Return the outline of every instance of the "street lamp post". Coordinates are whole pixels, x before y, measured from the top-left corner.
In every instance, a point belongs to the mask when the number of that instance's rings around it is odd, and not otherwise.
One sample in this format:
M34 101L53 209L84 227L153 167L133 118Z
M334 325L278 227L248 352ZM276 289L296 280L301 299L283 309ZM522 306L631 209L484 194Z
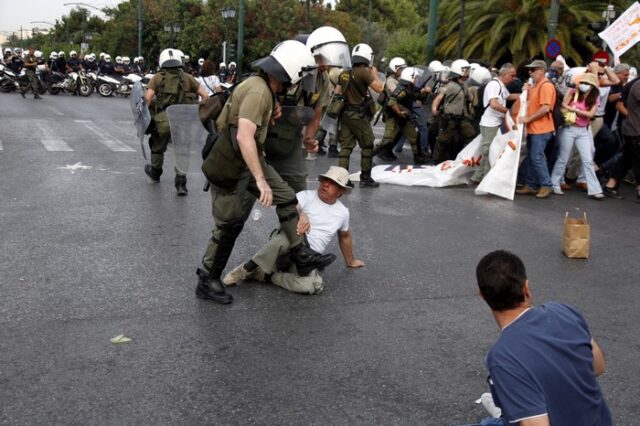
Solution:
M237 73L240 77L242 75L243 63L243 55L244 33L244 27L245 5L245 0L240 0L239 13L238 33L237 52Z
M310 0L299 0L300 4L304 5L305 9L305 26L307 33L311 33L310 13Z
M181 25L177 23L165 23L164 26L164 31L167 32L171 33L171 47L175 48L174 44L175 42L175 34L180 32L181 30Z
M236 10L233 6L225 5L222 10L222 16L226 22L234 18L236 14ZM227 63L227 48L229 40L228 39L228 29L225 25L225 39L223 43L222 52L223 57L222 62Z

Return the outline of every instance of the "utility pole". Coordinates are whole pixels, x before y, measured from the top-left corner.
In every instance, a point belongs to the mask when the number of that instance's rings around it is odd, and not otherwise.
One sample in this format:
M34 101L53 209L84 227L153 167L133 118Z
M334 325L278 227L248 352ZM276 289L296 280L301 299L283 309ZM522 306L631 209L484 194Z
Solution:
M559 0L551 0L550 16L548 28L548 41L556 37L558 23L559 9L560 4Z
M465 3L465 0L461 0L460 16L459 31L458 38L457 55L456 55L458 59L462 58L464 27Z
M244 26L245 4L245 0L240 0L239 11L238 37L237 46L237 73L239 76L242 75L243 65L243 56L244 34Z
M438 12L439 0L430 0L429 11L429 18L427 40L427 61L430 62L434 57L434 52L436 41L436 35L438 20Z
M138 31L138 56L141 57L144 55L142 54L143 48L143 15L142 0L137 0L137 9Z
M368 15L367 36L367 44L371 45L372 29L372 0L368 0Z

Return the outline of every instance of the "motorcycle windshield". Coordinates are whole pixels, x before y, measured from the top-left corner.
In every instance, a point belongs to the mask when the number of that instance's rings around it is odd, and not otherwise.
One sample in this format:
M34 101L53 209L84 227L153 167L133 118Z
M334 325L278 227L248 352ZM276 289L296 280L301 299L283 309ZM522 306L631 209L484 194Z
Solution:
M207 137L207 133L203 126L198 114L198 105L190 104L176 104L168 107L166 111L169 122L175 161L175 166L178 172L185 175L189 169L190 150L192 142L197 143L199 148L203 147Z

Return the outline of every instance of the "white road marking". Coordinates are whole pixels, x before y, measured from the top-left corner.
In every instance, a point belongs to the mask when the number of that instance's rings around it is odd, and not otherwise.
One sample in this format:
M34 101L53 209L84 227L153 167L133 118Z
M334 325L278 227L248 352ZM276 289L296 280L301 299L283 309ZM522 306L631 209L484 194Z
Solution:
M92 166L83 165L81 162L78 162L72 165L67 165L64 167L58 167L58 169L63 170L70 170L72 174L74 174L76 170L88 170L92 169Z
M86 128L95 134L98 138L99 142L106 146L111 150L117 152L135 152L135 150L122 142L116 139L110 138L106 136L104 131L100 130L94 123L88 120L73 120L77 123L83 124Z
M41 139L41 142L47 151L74 151L66 142L62 140L48 139Z
M59 138L55 138L54 132L43 123L43 120L34 120L35 124L40 130L44 137L41 140L41 142L47 151L73 151L73 149L63 140Z
M3 144L1 139L0 141L0 151L4 150L3 149Z

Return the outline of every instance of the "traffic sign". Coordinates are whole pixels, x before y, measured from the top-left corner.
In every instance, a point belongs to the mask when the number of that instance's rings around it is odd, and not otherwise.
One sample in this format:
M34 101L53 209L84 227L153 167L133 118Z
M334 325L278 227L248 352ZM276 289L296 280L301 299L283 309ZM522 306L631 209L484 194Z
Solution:
M554 60L561 52L561 44L559 40L554 38L555 39L550 39L547 43L545 49L545 53L548 58Z
M597 51L592 57L593 62L594 61L601 62L607 65L610 63L610 54L603 50L599 50L601 51Z

